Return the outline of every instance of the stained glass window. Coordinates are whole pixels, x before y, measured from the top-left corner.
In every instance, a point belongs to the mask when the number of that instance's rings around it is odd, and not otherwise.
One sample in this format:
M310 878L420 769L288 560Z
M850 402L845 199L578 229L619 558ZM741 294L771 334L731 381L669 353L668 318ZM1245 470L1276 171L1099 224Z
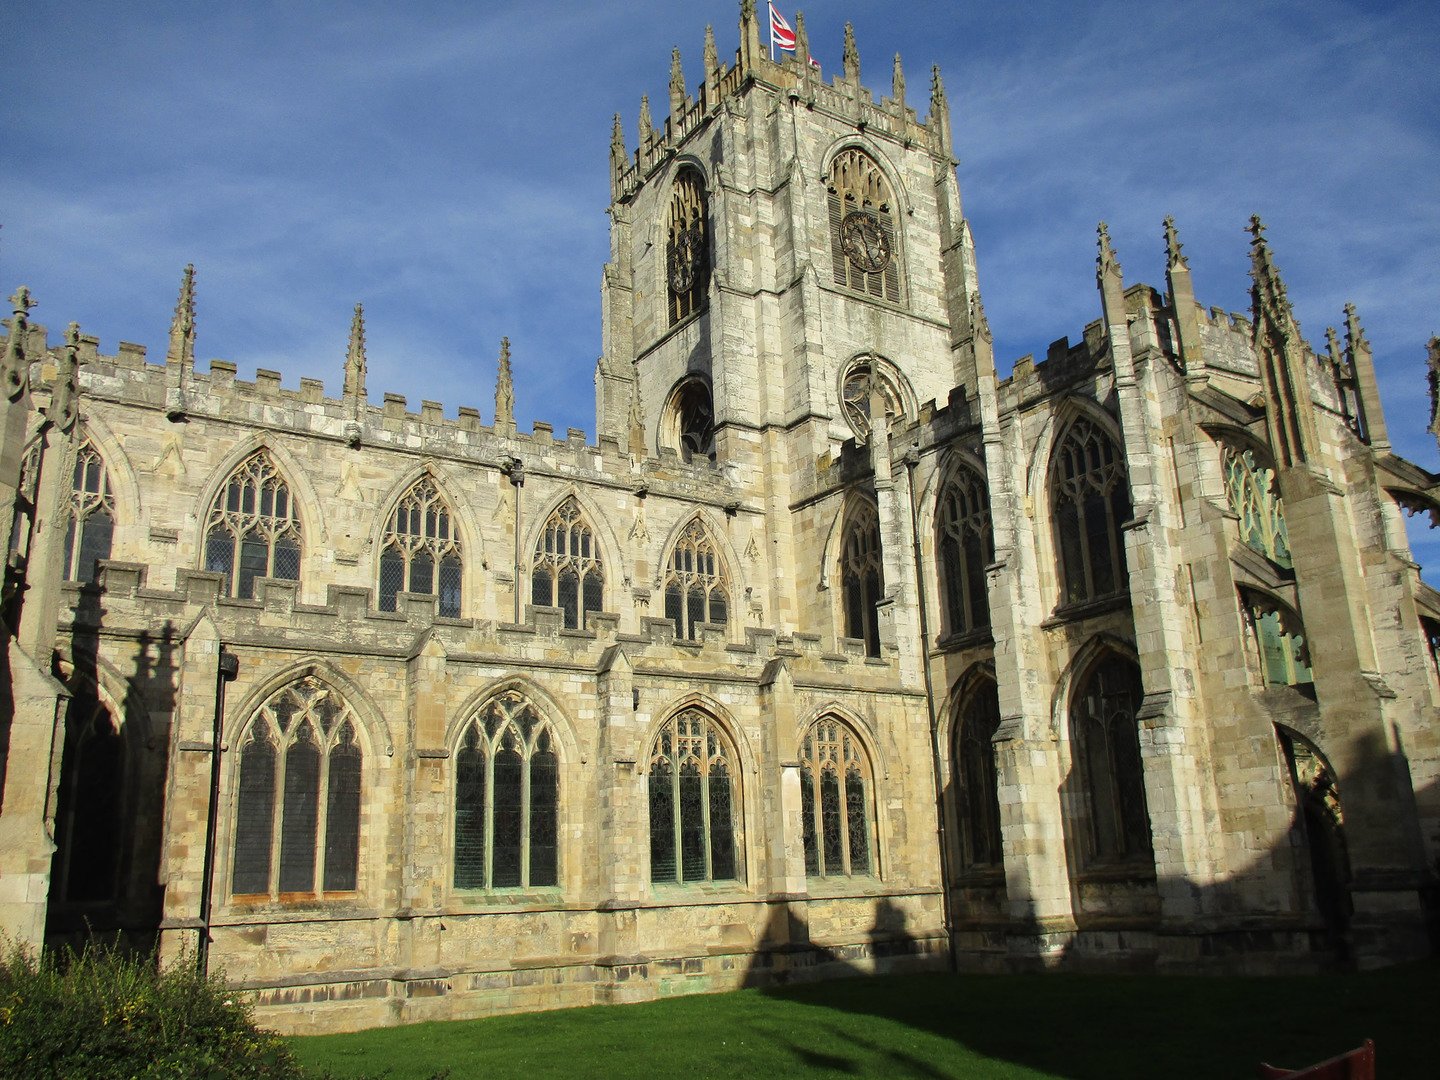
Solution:
M878 517L874 505L867 501L856 502L845 527L841 556L841 574L846 637L864 641L866 655L876 657L880 655L878 624L878 605L883 595L883 571Z
M1247 590L1244 594L1247 612L1258 650L1260 666L1265 684L1298 686L1314 683L1303 625L1291 610L1263 593Z
M572 629L584 628L589 615L603 609L604 571L593 529L585 518L576 499L570 496L547 519L535 551L531 569L532 603L537 606L559 607L563 613L565 626Z
M492 889L554 886L558 884L559 762L555 734L551 724L522 693L509 689L485 703L465 726L456 755L454 881L456 889Z
M1072 604L1122 593L1128 588L1120 527L1131 515L1127 473L1118 445L1092 420L1082 416L1072 422L1054 452L1051 470L1051 494L1057 546L1060 558L1063 603Z
M984 479L973 470L961 469L952 476L941 491L937 517L937 535L947 630L954 635L989 627L990 617L985 567L994 561L994 545L988 493Z
M873 159L859 148L848 148L836 156L826 182L834 283L857 292L897 304L900 300L900 294L895 207L888 183ZM856 237L863 237L862 248L855 248Z
M1071 708L1073 750L1088 808L1093 859L1097 862L1149 862L1152 850L1151 831L1145 793L1136 714L1143 696L1138 668L1133 662L1112 655L1094 666L1077 689Z
M665 723L658 734L647 763L650 819L651 881L656 883L733 880L739 877L738 792L735 786L738 773L730 745L714 721L698 709L688 708Z
M438 615L455 619L461 616L462 556L451 508L430 477L426 476L417 481L399 502L389 520L381 545L378 598L379 610L396 611L398 592L438 596Z
M1259 464L1254 451L1223 445L1222 458L1228 500L1231 510L1238 516L1240 535L1245 544L1285 569L1292 566L1283 506L1276 489L1274 471Z
M977 678L962 700L954 736L953 773L956 784L956 802L959 818L959 839L963 866L973 868L1000 865L1003 861L997 775L993 741L1000 721L997 685L992 678Z
M315 676L309 674L274 694L255 714L241 739L235 803L235 824L231 890L234 895L297 896L356 891L360 851L363 756L357 737L358 719L339 693Z
M729 586L723 563L717 553L714 541L700 519L695 519L683 530L672 551L664 578L665 616L674 623L677 638L691 640L697 638L697 627L705 622L725 626L728 622L729 600Z
M301 527L289 488L264 451L252 455L234 472L218 494L207 520L204 560L205 569L223 575L222 593L244 599L254 598L256 578L264 577L298 581L301 555Z
M800 759L803 837L807 876L818 877L867 875L872 873L873 832L870 805L871 772L868 760L856 735L847 725L832 717L824 717L811 727L802 741Z
M110 558L114 526L114 501L103 459L88 441L77 452L73 477L71 500L71 514L66 537L64 563L66 580L90 583L95 580L98 561Z

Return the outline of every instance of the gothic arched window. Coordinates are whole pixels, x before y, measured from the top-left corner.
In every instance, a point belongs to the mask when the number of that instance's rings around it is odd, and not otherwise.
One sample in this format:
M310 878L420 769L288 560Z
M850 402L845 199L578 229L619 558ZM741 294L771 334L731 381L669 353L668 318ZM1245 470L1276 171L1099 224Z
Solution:
M700 458L714 462L716 458L714 411L710 385L703 378L695 376L686 379L672 392L665 414L665 428L662 434L662 444L676 450L681 460L688 463Z
M800 766L803 841L807 876L816 877L870 875L874 868L871 812L871 771L867 757L855 733L834 717L824 717L809 729L801 743Z
M669 307L669 322L672 326L705 307L709 275L709 230L704 183L699 171L688 167L679 173L671 193L665 257Z
M847 368L841 382L841 407L844 416L859 442L868 441L871 430L872 394L877 393L883 402L885 418L892 423L907 418L906 395L902 389L903 377L887 362L876 356L863 356L851 362Z
M66 713L63 755L55 825L55 853L52 869L52 896L65 902L88 903L108 901L117 897L122 861L122 846L128 821L124 809L126 751L125 740L110 711L98 698L93 685L77 679Z
M672 551L664 578L665 617L674 623L677 639L692 640L696 639L698 626L703 623L725 625L728 621L729 601L727 575L708 531L697 518L683 530Z
M256 712L240 742L231 894L287 898L357 890L363 753L358 741L358 718L336 690L311 674L278 691Z
M1075 693L1070 712L1074 756L1088 810L1092 856L1095 862L1142 862L1151 859L1152 845L1136 717L1143 695L1138 667L1132 662L1114 655L1093 666Z
M1276 489L1274 471L1258 463L1254 450L1222 445L1222 459L1227 497L1231 510L1238 516L1240 535L1245 544L1283 568L1292 568L1292 562L1282 502Z
M416 482L399 502L389 520L382 540L379 567L379 610L395 612L398 592L437 595L439 617L457 618L461 616L462 554L449 504L439 492L432 478L426 476Z
M582 514L578 501L573 496L564 500L548 518L536 547L532 564L532 603L537 606L560 607L564 614L564 626L573 629L584 628L589 615L603 609L604 575L600 554L593 530Z
M554 886L558 884L558 857L559 761L556 736L549 722L519 691L505 691L480 708L464 729L455 757L455 805L454 884L456 889L488 889Z
M98 561L110 558L114 527L114 501L103 459L88 441L78 451L74 469L71 500L71 515L66 537L64 564L66 580L89 583L95 580Z
M962 865L968 869L1002 865L1003 861L997 775L993 742L1000 721L997 685L992 678L980 678L975 681L961 703L955 727L952 766L955 785Z
M858 147L840 151L832 164L827 184L833 279L838 284L860 293L898 303L900 295L895 207L888 183L873 159Z
M1053 454L1051 472L1051 497L1061 574L1063 603L1072 604L1122 593L1127 586L1121 525L1129 518L1131 510L1126 469L1119 447L1100 426L1087 417L1079 417L1071 423Z
M958 469L941 490L937 518L937 539L947 631L954 635L990 627L990 617L985 569L994 559L994 544L988 492L984 479L972 469Z
M1245 590L1243 595L1247 614L1257 650L1260 667L1265 684L1299 686L1314 683L1304 628L1298 616L1285 605L1265 594L1254 590Z
M648 786L651 880L656 883L736 880L739 876L739 797L737 761L728 740L713 719L695 707L686 709L663 724L652 746L648 761Z
M858 501L846 522L841 551L841 575L846 637L864 641L866 655L876 657L880 655L878 624L878 605L883 595L883 572L879 524L875 506L867 501Z
M300 523L289 487L264 451L252 455L235 470L217 495L206 522L205 569L224 575L223 594L243 599L253 599L256 579L262 576L291 581L299 578L301 550Z

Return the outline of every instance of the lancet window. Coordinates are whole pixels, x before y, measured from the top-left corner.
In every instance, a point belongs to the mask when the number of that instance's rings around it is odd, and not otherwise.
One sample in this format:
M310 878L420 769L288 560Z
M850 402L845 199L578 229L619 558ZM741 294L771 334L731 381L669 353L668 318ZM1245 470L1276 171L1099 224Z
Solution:
M1051 494L1057 546L1059 552L1063 602L1071 605L1124 592L1127 586L1121 525L1131 514L1127 474L1119 446L1093 420L1081 416L1071 423L1053 454L1051 473Z
M1289 608L1263 593L1248 590L1243 594L1248 617L1258 653L1258 659L1264 683L1268 685L1303 686L1314 682L1303 624Z
M438 599L438 615L455 619L461 616L462 552L456 533L453 512L431 478L427 476L416 482L399 502L389 520L382 540L379 567L379 608L383 611L395 611L399 592L435 595Z
M709 230L704 181L697 170L689 168L680 172L671 193L666 249L666 265L670 325L674 325L705 307L709 276Z
M657 883L737 880L740 849L738 767L733 749L715 721L699 709L689 707L663 724L651 749L648 764L648 791L650 827L651 881Z
M361 829L362 751L358 736L359 722L351 707L337 691L312 674L280 690L255 713L240 743L231 892L238 896L303 897L326 893L354 892L357 888Z
M723 563L717 554L714 542L705 526L698 519L692 521L682 532L671 553L664 579L665 617L674 623L677 639L695 640L700 624L727 625L729 610L729 587Z
M573 629L584 628L589 616L603 608L604 572L594 532L582 513L578 501L569 496L547 519L535 551L531 569L532 603L538 606L560 607L564 614L564 626Z
M845 526L841 555L841 575L846 637L864 641L866 655L876 657L880 655L878 624L878 605L883 595L883 571L878 517L873 503L858 501Z
M205 570L221 573L223 594L244 599L254 598L256 578L265 577L298 581L301 555L301 527L290 488L264 451L252 455L235 470L217 495L206 522Z
M992 678L977 678L961 702L955 727L952 763L955 782L962 866L970 870L1001 865L1003 858L998 797L998 781L993 742L1000 720L997 685Z
M1283 568L1291 568L1292 562L1282 502L1276 490L1274 470L1260 465L1253 450L1222 445L1222 460L1228 501L1231 509L1239 518L1240 537L1245 544Z
M834 717L824 717L811 727L802 741L800 755L803 841L807 876L822 877L868 875L873 872L873 832L870 806L873 795L869 761L855 733Z
M559 755L552 725L522 693L510 689L485 704L465 726L455 758L454 886L458 889L494 889L556 886L558 882Z
M957 470L941 490L937 518L937 537L947 630L952 634L961 634L990 627L990 617L985 569L994 559L994 545L988 491L985 481L977 472L967 468Z
M95 580L98 561L110 558L114 527L114 501L103 459L89 442L81 446L76 456L71 497L71 514L66 538L64 562L66 580L89 583Z
M896 303L900 302L900 294L895 205L888 183L873 159L857 147L841 151L832 164L827 184L833 278L835 283L857 292Z
M1074 697L1071 709L1073 751L1088 811L1092 857L1096 863L1148 862L1151 858L1152 844L1138 734L1137 712L1143 697L1138 666L1128 660L1113 656L1100 661L1085 677Z

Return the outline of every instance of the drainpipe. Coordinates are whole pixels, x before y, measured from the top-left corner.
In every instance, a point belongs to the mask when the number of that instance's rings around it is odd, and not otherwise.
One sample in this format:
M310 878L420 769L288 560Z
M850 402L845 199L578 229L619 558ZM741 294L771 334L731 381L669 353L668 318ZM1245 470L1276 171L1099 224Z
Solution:
M950 885L951 880L949 852L946 829L946 811L941 780L942 762L938 739L938 720L930 666L928 620L926 612L926 593L919 526L918 505L916 499L915 470L920 458L913 446L903 458L906 467L912 525L913 562L915 567L922 668L930 727L930 739L937 814L937 833L942 879L942 913L950 971L958 971L958 963L953 934Z
M238 658L232 653L228 652L222 643L219 647L212 735L211 773L202 877L200 918L201 928L197 951L197 966L202 976L208 975L208 961L211 936L212 900L221 776L221 760L225 691L226 682L234 680L238 672Z

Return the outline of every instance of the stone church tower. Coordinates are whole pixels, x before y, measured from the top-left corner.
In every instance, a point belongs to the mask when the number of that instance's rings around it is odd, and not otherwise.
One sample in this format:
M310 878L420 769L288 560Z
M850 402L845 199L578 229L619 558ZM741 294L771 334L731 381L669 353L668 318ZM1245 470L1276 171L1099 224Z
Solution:
M956 179L944 85L932 71L924 113L911 106L899 56L880 99L862 83L859 47L846 27L843 70L833 78L761 51L754 0L743 0L737 51L724 63L708 30L698 80L673 53L667 117L641 100L637 146L615 118L596 436L516 427L513 387L526 362L502 340L493 415L368 393L364 310L336 332L340 396L216 359L197 371L197 273L185 269L164 364L125 342L110 356L76 327L51 347L19 291L5 344L0 422L0 502L15 522L3 612L8 645L0 813L0 917L7 932L38 945L115 931L222 964L270 1025L323 1031L878 971L959 966L1314 970L1426 952L1440 836L1440 596L1419 579L1403 515L1440 512L1440 479L1392 452L1363 327L1353 308L1319 353L1302 337L1261 223L1252 223L1252 312L1201 308L1174 222L1164 223L1165 288L1129 283L1103 223L1098 230L1096 320L1000 377Z

